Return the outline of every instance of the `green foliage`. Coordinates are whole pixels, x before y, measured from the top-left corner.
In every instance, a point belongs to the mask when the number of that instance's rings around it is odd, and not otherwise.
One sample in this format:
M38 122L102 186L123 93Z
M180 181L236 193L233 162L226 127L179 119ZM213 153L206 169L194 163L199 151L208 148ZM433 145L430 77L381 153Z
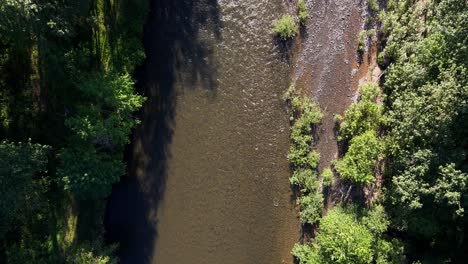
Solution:
M383 107L375 102L376 98L381 94L377 84L371 83L365 83L359 86L361 97L360 101L351 105L345 113L344 121L340 125L340 135L339 139L350 139L354 136L359 135L369 130L375 131L382 123L382 117Z
M128 74L117 76L112 74L108 76L96 75L98 76L87 76L83 82L78 85L81 95L86 103L77 105L77 114L65 120L65 125L70 128L79 140L99 146L99 149L110 151L121 150L124 145L128 143L128 135L132 128L139 122L131 114L141 107L144 100L142 96L136 94L133 88L134 83Z
M280 37L283 40L291 39L291 38L295 37L298 32L298 26L292 16L288 15L283 15L281 18L273 23L273 33Z
M90 199L98 199L103 198L109 195L113 184L119 181L120 176L124 175L125 169L124 164L118 159L103 153L98 153L92 148L88 149L78 148L72 149L65 149L60 157L63 163L58 172L62 180L65 190L70 191L77 196L77 198L85 200Z
M397 241L393 242L386 241L384 233L387 229L389 222L382 206L376 206L371 210L360 210L355 207L343 208L338 206L329 211L327 215L320 220L320 229L312 243L304 245L296 245L293 249L292 253L298 259L300 264L332 264L341 263L345 264L352 263L382 263L403 263L403 258L401 254L401 247Z
M11 227L12 223L19 214L24 214L27 207L32 205L29 203L36 203L35 199L38 198L37 192L45 187L41 180L34 177L36 173L44 171L47 163L47 154L49 147L37 144L27 143L13 143L6 141L0 142L0 192L2 196L0 200L0 240Z
M379 1L377 0L368 0L367 5L368 3L368 9L373 12L377 12L379 9Z
M349 148L344 157L336 163L335 167L338 172L343 178L351 181L357 184L362 185L371 184L374 180L374 171L377 160L382 150L382 143L377 137L374 131L369 131L355 137L351 140Z
M465 260L461 249L467 246L466 239L458 236L465 231L466 223L464 196L468 195L466 186L468 169L466 162L468 139L466 132L468 121L467 109L468 95L467 69L468 17L467 2L461 0L419 1L415 2L399 0L387 2L387 10L378 15L382 23L381 32L386 43L385 50L379 55L382 64L390 65L386 73L384 87L388 92L388 144L389 162L387 166L388 181L388 200L394 228L404 232L407 237L408 250L411 257L425 263L461 262Z
M323 207L323 196L321 192L316 191L312 191L306 194L305 194L298 199L297 202L300 207L300 218L302 223L314 224L320 220L322 207Z
M289 104L292 112L290 119L293 123L291 127L291 143L290 150L288 154L288 158L293 169L293 173L290 179L291 184L297 186L300 190L302 196L298 198L297 202L300 207L300 215L302 223L314 224L319 220L323 204L323 197L321 191L321 187L317 177L316 169L320 159L320 154L311 148L313 138L311 134L312 132L312 127L320 122L323 116L318 106L309 99L298 95L293 83L288 89L284 97Z
M318 124L322 118L323 115L317 105L308 99L304 98L299 100L297 95L291 101L291 108L293 112L291 119L295 121L291 128L291 138L292 142L288 156L289 160L294 167L300 167L308 165L314 169L317 165L318 161L320 157L318 153L311 150L310 145L313 139L311 134L312 130L312 126Z
M3 238L0 262L15 263L62 263L70 261L68 246L60 243L70 227L63 223L64 211L73 214L77 210L70 210L72 200L75 206L82 200L98 203L109 194L111 186L124 174L123 151L131 130L138 122L132 114L142 106L143 98L135 93L133 81L130 76L136 65L144 60L144 52L141 40L149 2L145 0L79 1L56 1L6 0L0 2L0 99L0 137L16 141L24 141L29 138L50 146L48 172L43 172L46 160L39 145L3 143L0 149L2 160L15 166L2 166L0 178L5 189L5 196L2 200L0 234ZM92 241L90 246L75 252L76 263L115 263L112 258L98 252ZM101 220L92 218L96 229L81 231L91 233L101 233ZM74 245L81 244L80 238L70 240ZM80 214L89 214L86 208L81 208ZM87 224L80 222L81 229ZM14 227L5 233L9 226Z
M367 34L366 30L364 30L360 32L358 38L358 46L357 50L359 53L363 53L365 49L366 46Z
M323 180L323 184L326 186L331 186L333 183L334 179L334 175L331 169L329 168L325 168L322 173L321 175Z
M320 185L317 179L317 175L315 171L310 169L306 169L300 168L302 169L297 169L295 170L290 178L290 182L291 184L299 187L303 193L305 193L312 190L317 190L320 186Z
M11 246L6 250L6 254L7 264L22 264L26 263L37 264L42 264L57 263L57 259L52 256L48 255L48 245L44 243L40 243L43 241L33 241L32 244L26 245L22 244L15 244Z
M100 75L87 77L79 86L81 95L87 103L77 106L77 114L67 119L65 123L73 133L68 146L61 155L62 165L57 172L63 181L65 189L70 191L82 199L94 199L106 197L110 192L111 187L124 173L124 165L121 161L123 149L128 142L128 136L131 130L138 122L131 114L143 104L143 98L135 93L133 89L133 82L127 74L118 76L112 75L104 77Z
M301 24L305 24L306 21L309 16L309 12L308 7L305 1L306 0L298 0L298 13L299 23Z
M353 214L348 213L338 207L328 212L328 213L321 221L320 230L316 238L316 242L319 246L320 254L325 263L344 263L342 264L353 263L357 264L366 263L371 263L373 256L372 251L373 237L371 232L361 223L359 223L357 217Z
M115 246L111 246L107 247L102 246L101 243L95 243L91 245L87 244L83 244L78 246L74 246L69 254L67 254L66 263L73 264L118 264L118 259L113 255L116 248Z

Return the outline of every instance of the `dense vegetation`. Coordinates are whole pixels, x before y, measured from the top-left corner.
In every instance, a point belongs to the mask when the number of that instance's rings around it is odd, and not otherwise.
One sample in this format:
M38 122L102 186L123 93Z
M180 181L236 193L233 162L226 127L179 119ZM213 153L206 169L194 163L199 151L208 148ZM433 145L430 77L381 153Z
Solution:
M320 217L323 205L322 187L317 177L317 168L320 157L319 153L312 149L313 137L312 132L312 128L320 122L323 116L318 106L307 97L301 96L293 83L284 96L291 110L290 120L292 124L291 129L291 144L288 156L293 173L290 179L291 184L299 189L299 196L297 201L300 208L300 216L302 223L315 224Z
M359 38L359 52L363 52L369 32L377 30L382 48L377 61L385 70L381 84L384 95L376 84L365 84L360 87L360 100L351 105L343 117L336 116L343 157L333 165L343 185L357 186L361 191L356 193L351 201L338 201L339 205L330 210L320 219L315 238L308 242L296 245L292 252L301 263L465 263L468 244L464 235L467 219L465 215L468 181L467 151L468 99L467 71L468 45L468 11L467 2L463 0L446 0L424 1L392 0L382 4L376 1L369 1L369 12L378 18L378 23L370 23L374 28L363 32ZM378 176L384 182L375 182ZM327 169L322 175L331 174Z
M440 1L388 1L386 12L379 15L382 21L381 34L386 46L380 56L380 62L389 66L385 77L384 88L388 95L387 105L388 131L388 165L387 174L388 180L386 196L389 211L392 217L392 225L408 242L408 256L426 263L463 262L467 244L464 232L468 222L463 210L466 206L468 175L467 157L468 139L467 133L468 123L468 80L467 76L468 50L468 11L467 2L462 0L442 0Z
M340 116L335 116L335 120L341 120L338 139L344 141L349 141L349 147L343 158L335 163L335 167L341 177L359 185L371 184L374 180L375 169L377 161L382 150L382 143L377 134L377 130L382 121L382 105L377 104L376 100L380 92L377 84L365 83L359 87L360 97L360 101L352 104L346 112L344 118Z
M5 0L0 2L0 133L0 179L2 191L0 202L0 263L115 263L114 246L104 246L102 239L102 220L105 197L109 195L112 186L125 172L123 153L130 131L139 122L131 115L142 105L144 98L134 92L134 82L130 76L144 57L141 39L144 19L148 8L146 0L132 1L128 0L64 1Z
M300 264L332 263L341 264L345 264L354 263L358 264L373 263L404 263L401 256L402 246L397 240L389 240L385 234L388 226L389 222L382 206L376 206L370 209L360 209L356 207L348 207L343 208L338 206L329 211L320 222L320 230L311 243L307 244L296 244L293 250L293 255L298 258Z

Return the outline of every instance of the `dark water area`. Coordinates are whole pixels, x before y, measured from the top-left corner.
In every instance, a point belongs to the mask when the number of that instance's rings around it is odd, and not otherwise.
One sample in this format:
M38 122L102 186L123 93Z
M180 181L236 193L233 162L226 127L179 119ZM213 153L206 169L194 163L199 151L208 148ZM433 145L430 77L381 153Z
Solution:
M137 72L140 90L148 98L140 115L142 123L135 129L128 153L128 175L114 188L108 203L105 222L107 241L120 243L119 254L122 263L217 263L293 263L289 251L300 236L298 216L288 179L290 172L286 157L289 145L289 126L286 109L280 97L289 85L290 66L271 36L271 22L287 11L287 3L280 0L269 1L247 0L243 1L213 0L153 0L145 29L144 42L147 59Z

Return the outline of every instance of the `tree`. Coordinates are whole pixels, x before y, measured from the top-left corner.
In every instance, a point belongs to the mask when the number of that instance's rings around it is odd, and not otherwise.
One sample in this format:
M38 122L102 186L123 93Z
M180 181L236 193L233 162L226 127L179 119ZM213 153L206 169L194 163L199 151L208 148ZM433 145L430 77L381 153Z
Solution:
M34 203L35 194L37 190L42 188L40 181L34 179L34 175L45 170L47 162L47 154L49 147L37 144L27 143L15 143L4 141L0 143L0 191L1 195L0 204L0 240L7 230L8 231L12 222L18 214L25 210L28 203Z
M374 171L377 160L382 150L382 142L377 137L374 131L371 130L353 138L350 142L349 150L348 150L343 158L336 163L335 168L342 177L360 185L371 184L374 180Z
M316 237L311 243L302 245L298 244L295 246L292 253L298 259L300 264L346 264L350 263L363 264L372 263L375 261L380 264L387 263L403 263L402 248L400 244L396 241L387 241L385 234L389 221L382 206L378 205L369 210L357 208L353 206L349 207L335 207L329 211L327 215L323 217L320 223L320 227Z
M388 128L387 146L388 162L386 166L388 211L392 217L393 228L405 233L408 253L414 259L419 259L426 263L461 262L465 260L463 248L467 245L466 239L459 236L465 229L466 223L463 200L468 194L466 186L468 169L466 161L468 145L467 129L468 119L467 109L468 95L467 63L468 21L467 2L462 0L420 1L415 2L400 0L388 2L386 11L379 14L382 25L382 35L386 43L385 49L379 55L380 63L388 67L385 77L384 88L388 93L386 117Z
M361 97L359 102L352 104L346 111L344 119L340 126L340 134L339 139L345 139L349 140L353 137L361 134L367 131L371 130L375 131L382 123L382 118L383 106L376 103L376 98L381 95L378 85L374 83L365 83L360 85L359 89Z
M128 136L131 130L139 121L131 116L142 104L145 98L136 94L133 89L133 82L128 75L112 75L106 76L96 75L86 79L79 86L85 104L78 104L76 114L68 118L65 122L72 132L68 145L62 152L61 156L62 164L58 170L58 173L62 179L65 189L70 191L82 199L94 199L106 197L110 192L112 184L118 181L125 172L122 155L124 146L128 143Z

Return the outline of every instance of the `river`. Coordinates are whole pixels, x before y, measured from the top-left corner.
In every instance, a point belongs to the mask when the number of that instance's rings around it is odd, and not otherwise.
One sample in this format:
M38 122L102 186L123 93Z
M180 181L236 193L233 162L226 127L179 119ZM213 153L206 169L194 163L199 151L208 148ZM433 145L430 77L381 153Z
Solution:
M114 188L106 210L106 234L108 241L120 243L119 254L122 263L194 264L245 263L259 264L292 263L291 248L300 237L300 223L288 179L290 172L286 157L289 145L289 128L288 117L282 95L289 85L291 69L289 60L271 34L271 22L288 11L288 2L279 0L153 0L145 32L144 41L147 58L136 74L140 91L146 96L147 100L140 114L141 124L135 129L127 155L128 175Z

